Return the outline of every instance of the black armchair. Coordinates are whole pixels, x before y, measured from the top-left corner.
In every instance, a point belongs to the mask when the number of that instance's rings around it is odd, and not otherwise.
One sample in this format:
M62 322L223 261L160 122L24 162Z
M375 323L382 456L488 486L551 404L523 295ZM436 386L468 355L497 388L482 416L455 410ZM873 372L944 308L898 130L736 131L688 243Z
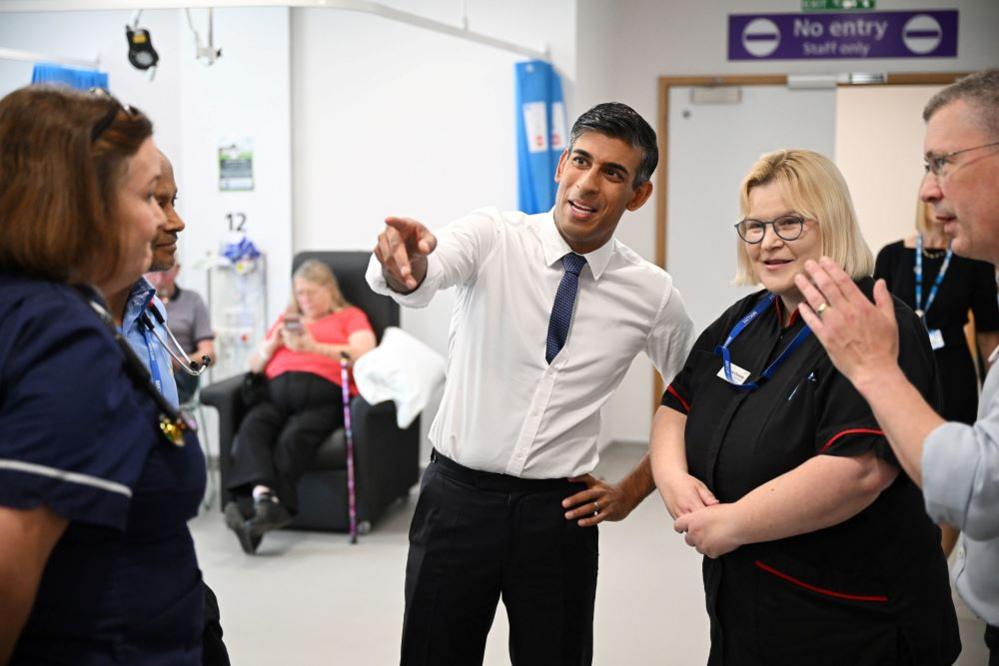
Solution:
M405 431L397 428L395 404L390 401L371 405L358 395L350 402L355 459L355 481L358 524L373 524L394 500L407 497L419 474L419 417ZM340 428L319 446L311 469L299 481L299 512L290 526L303 529L345 531L349 528L346 463L346 441L344 429ZM336 276L344 297L367 314L379 342L387 326L397 326L399 322L399 307L392 299L373 293L364 280L370 252L301 252L294 257L293 270L308 259L317 259L328 264ZM201 402L216 408L219 414L219 450L221 507L232 498L226 488L234 437L246 410L241 395L242 375L205 387L200 394Z

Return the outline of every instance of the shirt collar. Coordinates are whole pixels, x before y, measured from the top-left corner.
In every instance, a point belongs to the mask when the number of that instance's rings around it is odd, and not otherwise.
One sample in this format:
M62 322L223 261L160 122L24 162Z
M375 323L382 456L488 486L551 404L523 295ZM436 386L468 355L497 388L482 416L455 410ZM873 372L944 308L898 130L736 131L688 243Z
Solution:
M151 302L164 315L165 311L159 299L155 297L155 289L145 277L140 277L131 287L125 309L123 320L123 329L127 330L134 325Z
M546 265L551 266L560 261L562 257L573 251L558 230L554 220L553 210L541 216L539 229ZM602 274L607 267L616 248L616 240L612 237L604 245L589 253L583 254L590 268L595 280L599 280Z

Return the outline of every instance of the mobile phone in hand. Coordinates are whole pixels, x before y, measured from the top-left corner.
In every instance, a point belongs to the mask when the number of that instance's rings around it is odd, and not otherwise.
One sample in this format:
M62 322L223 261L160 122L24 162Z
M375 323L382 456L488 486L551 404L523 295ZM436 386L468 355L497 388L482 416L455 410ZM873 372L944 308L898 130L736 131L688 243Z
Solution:
M296 335L302 333L303 326L298 316L294 315L285 316L284 324L284 328L291 333Z

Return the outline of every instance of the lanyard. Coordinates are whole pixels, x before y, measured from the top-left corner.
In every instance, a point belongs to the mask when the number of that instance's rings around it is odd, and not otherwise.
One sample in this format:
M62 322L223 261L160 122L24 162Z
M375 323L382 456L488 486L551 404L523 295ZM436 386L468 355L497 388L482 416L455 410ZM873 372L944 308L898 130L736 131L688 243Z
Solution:
M98 296L95 301L94 292L81 290L80 294L87 302L113 335L115 342L125 359L125 371L138 388L146 391L159 409L158 425L161 432L168 442L180 447L185 445L184 433L187 431L196 432L196 423L166 401L161 392L150 380L150 375L125 338L120 328L115 325L111 316Z
M731 356L728 348L733 341L744 331L747 326L769 308L774 302L776 295L770 294L760 301L752 311L739 320L728 335L724 343L715 349L715 353L723 358L725 377L734 388L741 391L754 391L765 381L769 380L788 356L802 344L812 332L810 328L806 326L801 330L773 362L761 374L759 381L740 384L735 383L731 367Z
M140 331L145 342L149 359L149 368L152 381L157 390L161 393L163 393L162 376L155 357L155 352L153 343L146 329L140 323Z
M151 333L184 372L191 376L198 377L203 374L211 363L211 358L206 355L202 356L200 363L192 360L181 345L167 325L165 319L156 307L150 302L147 306L147 311L139 316L140 328L147 345L152 345L152 340L147 336L147 331ZM167 334L166 340L157 331L153 322L149 317L150 312ZM150 347L151 368L154 363L152 347Z
M915 313L922 320L935 299L938 290L949 267L953 253L949 243L943 263L927 297L925 305L922 304L923 279L923 235L919 234L916 241L915 271Z

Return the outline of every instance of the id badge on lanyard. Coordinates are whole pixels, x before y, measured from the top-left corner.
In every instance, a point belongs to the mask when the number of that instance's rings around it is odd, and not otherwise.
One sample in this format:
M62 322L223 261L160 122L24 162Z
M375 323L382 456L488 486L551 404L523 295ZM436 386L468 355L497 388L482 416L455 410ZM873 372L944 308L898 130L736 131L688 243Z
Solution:
M162 376L155 357L155 352L154 345L149 335L148 331L142 328L141 333L146 344L149 361L149 368L152 382L157 390L162 394L163 390Z
M787 357L803 343L812 332L808 326L803 327L776 359L764 370L758 381L752 382L748 381L751 372L731 363L730 345L745 329L753 321L761 314L771 307L777 295L770 294L761 300L753 310L737 322L722 345L715 348L715 354L722 357L724 364L717 375L729 383L735 388L741 391L754 391L764 382L770 379Z
M926 325L926 314L934 301L948 269L953 255L952 248L948 246L947 252L938 274L927 296L925 304L922 303L923 281L923 235L917 234L914 272L915 276L915 312L921 321ZM931 329L927 328L931 346L934 351L941 349L946 346L941 329Z
M941 329L930 329L928 331L931 348L935 351L945 347L945 343Z

